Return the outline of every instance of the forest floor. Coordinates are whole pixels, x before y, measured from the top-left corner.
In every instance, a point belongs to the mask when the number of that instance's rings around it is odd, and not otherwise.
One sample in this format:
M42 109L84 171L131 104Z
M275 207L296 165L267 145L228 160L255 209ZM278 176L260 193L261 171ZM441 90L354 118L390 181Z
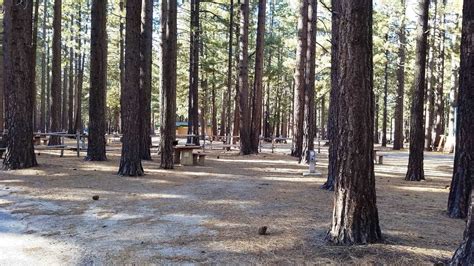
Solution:
M327 164L327 149L323 148L317 169L324 174L320 177L302 177L307 168L280 150L276 153L265 152L258 155L238 156L237 152L209 151L205 166L179 166L174 170L160 170L157 157L154 153L154 161L143 163L146 175L142 177L121 177L116 175L119 162L119 149L108 153L108 162L85 162L68 151L62 159L54 152L37 155L39 166L32 169L0 173L0 265L17 264L53 265L57 264L168 263L301 263L305 262L336 263L430 264L447 261L462 239L464 221L449 219L445 213L454 156L440 153L426 153L425 164L426 182L403 182L408 156L407 151L385 151L384 165L376 165L377 202L384 241L379 244L345 247L327 245L324 239L331 222L333 193L318 189L324 183ZM260 226L268 226L268 235L257 235ZM100 200L92 200L93 195L98 195Z

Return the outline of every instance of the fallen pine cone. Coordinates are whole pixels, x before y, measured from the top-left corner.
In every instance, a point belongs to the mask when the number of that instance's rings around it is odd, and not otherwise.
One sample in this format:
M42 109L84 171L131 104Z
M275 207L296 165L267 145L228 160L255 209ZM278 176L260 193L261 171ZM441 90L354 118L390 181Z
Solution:
M99 196L97 195L95 195L93 196L92 197L93 200L98 200L99 198Z
M266 235L267 233L268 226L267 228L267 226L263 226L258 229L258 234L261 235Z

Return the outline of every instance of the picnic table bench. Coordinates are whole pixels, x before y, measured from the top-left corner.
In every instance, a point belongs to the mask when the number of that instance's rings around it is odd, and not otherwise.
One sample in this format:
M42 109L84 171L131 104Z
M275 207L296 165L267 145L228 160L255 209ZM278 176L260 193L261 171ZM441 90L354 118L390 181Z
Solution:
M48 146L34 146L35 150L57 150L61 151L60 156L61 157L65 156L64 155L64 150L68 148L67 147L66 145L50 145Z
M193 154L193 150L199 149L202 147L195 145L178 145L174 147L174 163L176 164L189 165L194 165Z
M373 152L373 157L374 163L383 165L383 159L384 155L377 155L378 150L379 151L383 151L380 149L374 149Z

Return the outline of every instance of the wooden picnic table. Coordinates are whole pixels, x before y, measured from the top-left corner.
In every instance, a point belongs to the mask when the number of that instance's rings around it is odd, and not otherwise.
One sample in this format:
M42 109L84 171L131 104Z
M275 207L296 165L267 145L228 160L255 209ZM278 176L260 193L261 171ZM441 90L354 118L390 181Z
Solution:
M193 150L199 149L202 147L195 145L178 145L174 147L174 163L176 164L189 165L194 165L193 158Z

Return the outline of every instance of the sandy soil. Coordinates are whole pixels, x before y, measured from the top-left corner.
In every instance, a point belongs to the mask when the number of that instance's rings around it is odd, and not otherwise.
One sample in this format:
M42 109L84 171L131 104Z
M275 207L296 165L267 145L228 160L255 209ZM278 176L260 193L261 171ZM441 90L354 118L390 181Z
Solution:
M432 264L448 260L461 240L465 221L449 219L445 213L453 160L452 155L427 152L425 167L427 180L423 182L403 182L407 161L407 152L385 151L384 165L376 165L377 196L381 225L385 240L379 244L350 247L330 246L323 240L330 224L332 208L332 192L320 190L319 186L324 183L327 164L327 150L323 148L317 169L323 173L322 177L302 177L307 168L281 152L272 154L266 149L263 154L241 157L234 152L208 151L206 166L180 167L170 171L158 169L157 156L150 162L144 162L146 175L138 178L117 176L118 151L109 153L109 161L97 163L85 162L69 151L62 159L54 152L49 153L42 152L38 159L40 166L32 169L0 173L0 265L17 264L55 265L60 264L161 263L279 263L283 264L308 262L329 263L371 263ZM268 226L269 235L259 237L257 233L259 226ZM92 195L99 195L99 201L92 200Z

